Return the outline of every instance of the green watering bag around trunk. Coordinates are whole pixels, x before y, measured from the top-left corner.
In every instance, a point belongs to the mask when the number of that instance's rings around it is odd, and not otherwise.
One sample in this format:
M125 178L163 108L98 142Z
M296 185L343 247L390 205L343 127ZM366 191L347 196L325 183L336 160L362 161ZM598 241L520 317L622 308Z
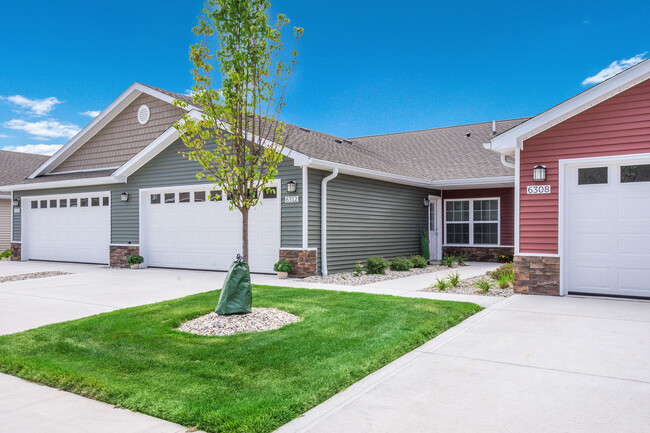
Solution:
M231 266L226 277L215 312L222 315L241 314L252 313L252 296L250 272L248 264L241 261L234 261Z

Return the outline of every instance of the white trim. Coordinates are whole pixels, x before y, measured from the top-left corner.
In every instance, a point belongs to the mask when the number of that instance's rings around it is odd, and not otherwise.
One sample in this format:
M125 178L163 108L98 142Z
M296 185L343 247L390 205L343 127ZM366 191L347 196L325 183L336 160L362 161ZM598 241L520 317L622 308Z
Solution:
M516 256L529 257L560 257L560 255L559 254L541 253L520 253L515 255L518 255Z
M515 180L515 176L502 176L498 177L478 178L460 179L456 179L440 181L433 181L429 183L429 187L440 189L445 189L484 188L494 188L499 186L508 187L512 187L512 185Z
M281 247L280 250L293 251L306 251L304 250L311 251L317 251L317 248L305 248L287 247Z
M302 247L305 251L308 247L308 243L309 239L308 235L309 231L308 226L309 228L308 186L308 166L304 165L306 166L302 166Z
M520 250L520 188L521 190L520 181L520 166L521 160L520 149L515 149L515 168L514 207L514 239L515 255L518 255Z
M450 247L476 247L480 246L487 247L501 247L500 241L501 239L501 227L502 217L500 197L478 197L476 198L467 198L443 199L443 212L445 212L444 227L444 236L445 238L444 245ZM474 201L490 201L495 199L498 203L498 220L496 221L498 230L497 235L498 243L494 244L474 244L474 224L487 223L495 223L495 221L474 221ZM447 234L447 224L464 224L466 223L469 225L469 244L449 244L446 242ZM469 214L469 221L448 221L446 218L446 208L447 202L462 202L465 201L470 201Z
M8 189L12 191L19 191L40 190L58 188L99 185L121 183L125 183L125 180L119 179L112 176L103 177L80 179L46 182L39 182L27 184L23 184L3 186L2 188Z
M104 167L88 169L78 170L69 171L52 173L48 173L42 176L55 176L64 174L81 173L92 172L108 170L116 170L121 167L120 166L117 166L113 167Z
M12 197L13 191L12 194L6 195L0 194L0 199L12 199ZM13 203L13 200L12 201Z
M517 147L522 149L524 141L606 100L650 78L650 61L646 60L591 88L559 104L492 139L483 145L488 149L504 153L511 153Z
M515 246L510 245L488 244L466 245L468 244L443 244L443 247L460 248L512 248Z
M130 244L116 243L112 243L108 246L117 246L134 247L139 247L139 243L137 244Z
M322 276L327 276L328 272L327 259L327 185L329 181L337 177L339 173L339 168L334 168L331 174L321 180L321 255L321 272Z
M13 205L14 198L13 200L14 193L15 192L11 191L10 200L11 200L10 205L11 210L10 217L10 249L11 247L11 243L13 242L14 234L14 214L15 216L14 209L14 203ZM23 211L22 206L19 206L20 210L21 215ZM19 202L19 204L21 204L22 205L23 204Z

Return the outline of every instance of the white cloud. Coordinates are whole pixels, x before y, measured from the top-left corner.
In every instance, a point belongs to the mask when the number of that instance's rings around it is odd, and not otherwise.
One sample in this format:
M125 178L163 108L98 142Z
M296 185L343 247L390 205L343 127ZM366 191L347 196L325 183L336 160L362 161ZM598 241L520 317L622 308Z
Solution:
M0 138L8 138L9 136L4 134L0 134Z
M91 110L80 113L79 114L93 118L97 117L100 113L100 111L96 110Z
M644 60L644 58L647 52L638 54L631 58L618 60L611 63L608 67L603 69L595 75L586 78L582 83L583 86L600 83L614 76L628 68L637 64Z
M4 146L3 150L19 152L26 153L33 153L45 155L52 155L59 149L64 145L58 144L28 144L30 145L16 146Z
M5 128L24 131L25 132L36 138L44 139L65 137L66 138L70 138L77 134L80 130L78 126L70 123L62 123L55 120L45 120L34 122L30 122L20 119L13 119L2 124Z
M30 99L21 95L13 95L15 96L1 97L0 98L8 101L13 104L28 110L29 113L36 116L42 116L47 114L53 110L57 104L63 103L55 97L51 97L42 99Z

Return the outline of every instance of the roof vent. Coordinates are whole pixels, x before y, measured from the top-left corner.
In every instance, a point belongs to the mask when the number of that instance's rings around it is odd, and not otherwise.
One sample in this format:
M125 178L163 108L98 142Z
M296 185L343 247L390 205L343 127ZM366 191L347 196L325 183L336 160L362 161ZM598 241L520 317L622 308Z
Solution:
M137 117L138 121L141 125L145 125L149 120L150 116L150 110L148 106L146 105L142 105L138 110Z
M304 132L311 133L311 130L310 130L306 128L300 127L298 128Z
M467 132L469 133L466 133L466 137L471 137L471 132Z
M344 141L343 140L337 139L335 139L335 143L336 142L340 144Z
M494 119L492 122L492 135L496 135L497 133L496 126L496 122Z

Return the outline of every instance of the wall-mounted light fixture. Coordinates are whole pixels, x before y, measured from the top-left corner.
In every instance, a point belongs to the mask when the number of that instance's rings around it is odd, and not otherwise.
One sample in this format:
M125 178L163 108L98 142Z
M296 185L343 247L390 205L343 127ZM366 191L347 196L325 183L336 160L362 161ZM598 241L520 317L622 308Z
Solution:
M20 200L17 198L16 197L13 201L13 205L16 207L19 207L20 205Z
M546 179L546 166L542 165L538 165L533 168L533 180L536 181L545 181Z
M129 196L128 192L123 192L120 197L122 202L127 202L128 200L128 196Z
M424 198L423 202L423 206L426 207L428 207L430 204L430 200L428 198Z
M287 182L287 190L289 193L293 193L296 192L297 185L295 181L292 180L292 181Z

